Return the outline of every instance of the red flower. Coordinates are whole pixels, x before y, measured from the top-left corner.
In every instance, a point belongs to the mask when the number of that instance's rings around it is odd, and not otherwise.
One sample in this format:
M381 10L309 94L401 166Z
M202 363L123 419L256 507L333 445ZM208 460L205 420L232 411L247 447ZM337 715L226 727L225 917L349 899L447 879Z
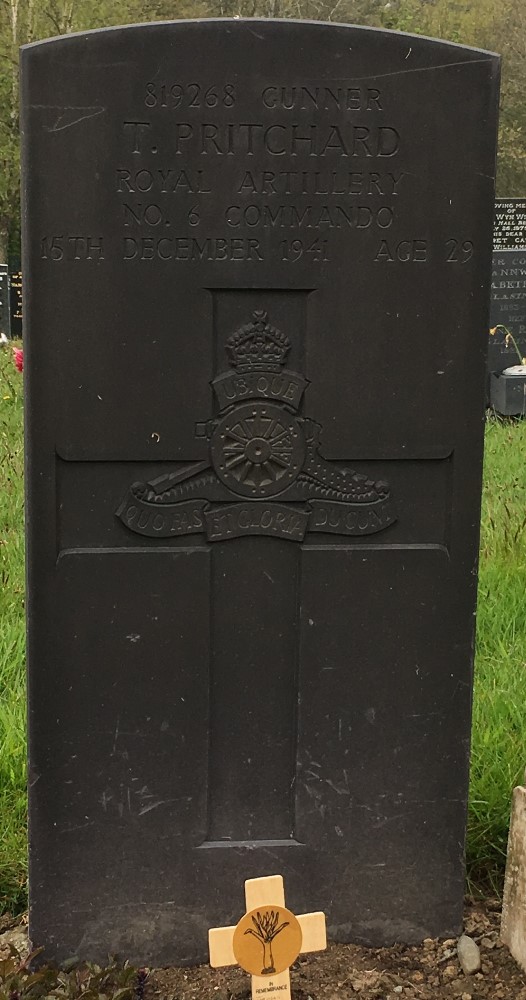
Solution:
M13 350L14 363L16 367L19 372L23 372L23 366L24 360L23 349L18 348L14 347Z

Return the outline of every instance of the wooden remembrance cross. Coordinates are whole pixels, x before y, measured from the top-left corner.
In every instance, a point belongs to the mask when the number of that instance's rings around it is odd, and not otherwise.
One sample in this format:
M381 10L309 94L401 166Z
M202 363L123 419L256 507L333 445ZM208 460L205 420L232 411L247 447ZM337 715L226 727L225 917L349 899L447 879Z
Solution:
M252 1000L278 995L282 1000L290 1000L290 966L300 954L326 949L325 913L316 912L295 916L286 908L282 875L245 880L245 892L246 914L236 926L213 928L209 931L210 964L213 968L238 964L252 975Z

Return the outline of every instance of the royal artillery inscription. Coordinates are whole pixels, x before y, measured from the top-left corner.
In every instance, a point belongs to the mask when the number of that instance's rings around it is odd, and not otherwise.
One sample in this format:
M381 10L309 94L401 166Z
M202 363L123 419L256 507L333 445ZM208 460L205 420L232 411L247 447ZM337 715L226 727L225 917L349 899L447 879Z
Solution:
M232 926L239 914L231 889L247 879L284 872L291 912L305 913L313 899L326 914L331 937L376 945L456 933L461 916L482 437L496 121L498 60L492 54L426 39L337 25L223 19L146 25L78 35L28 46L22 56L28 435L28 656L30 680L31 936L51 960L73 955L105 962L109 952L149 966L207 960L207 928ZM269 922L257 926L265 939L277 929ZM262 943L247 935L259 961Z

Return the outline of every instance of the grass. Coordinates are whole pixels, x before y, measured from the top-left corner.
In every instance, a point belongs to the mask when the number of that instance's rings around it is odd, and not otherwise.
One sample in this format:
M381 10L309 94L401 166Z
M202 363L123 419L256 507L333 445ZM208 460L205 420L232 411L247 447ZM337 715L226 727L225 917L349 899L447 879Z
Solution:
M472 763L468 836L468 873L471 889L499 891L505 858L511 789L521 780L526 764L526 714L524 710L526 682L526 420L513 422L492 418L487 421L482 525ZM24 633L22 377L14 368L10 348L0 349L0 817L0 907L16 912L26 904L26 851Z
M0 352L0 903L8 910L16 911L26 904L26 867L25 675L23 490L22 377L14 366L10 347L1 347Z
M494 418L488 420L486 428L483 501L477 623L477 641L469 821L468 826L468 871L470 879L475 886L499 889L505 860L511 789L523 779L526 762L526 542L526 420L510 422Z

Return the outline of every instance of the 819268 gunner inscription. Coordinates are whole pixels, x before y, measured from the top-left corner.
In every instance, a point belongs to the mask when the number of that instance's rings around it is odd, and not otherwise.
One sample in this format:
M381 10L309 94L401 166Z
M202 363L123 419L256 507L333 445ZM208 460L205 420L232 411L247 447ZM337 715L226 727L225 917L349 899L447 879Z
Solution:
M265 310L256 310L250 321L232 334L225 345L231 368L211 381L218 407L218 416L196 426L196 432L209 440L209 461L195 462L183 470L148 481L134 483L116 513L131 531L152 537L166 537L204 532L209 542L247 535L267 535L301 542L307 531L345 535L366 535L381 531L397 519L387 482L374 481L348 467L326 461L319 450L320 426L313 420L300 416L301 401L308 382L301 374L284 367L291 346L288 337L272 325Z

